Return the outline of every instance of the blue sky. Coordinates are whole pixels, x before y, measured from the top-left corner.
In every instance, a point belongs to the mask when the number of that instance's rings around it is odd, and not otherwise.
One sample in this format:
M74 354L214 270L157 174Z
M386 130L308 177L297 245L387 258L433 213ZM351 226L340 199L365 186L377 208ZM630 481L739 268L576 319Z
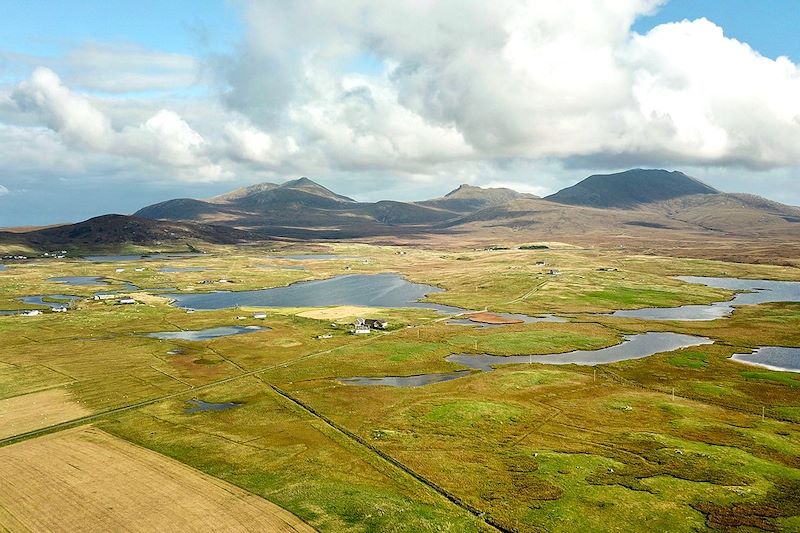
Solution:
M239 9L235 3L218 0L117 0L107 1L2 0L0 4L3 13L0 19L0 45L4 48L37 55L60 55L67 48L86 40L136 43L146 47L167 52L192 53L207 46L220 49L229 48L239 40L242 32Z
M64 222L109 212L129 213L144 205L174 197L203 197L261 181L284 181L304 174L344 194L365 200L385 198L412 200L441 195L463 182L486 186L507 186L544 196L594 173L621 170L635 166L681 169L725 191L750 192L800 206L800 131L800 38L800 0L670 0L651 15L642 14L648 0L609 4L568 0L553 4L436 2L431 5L350 0L305 3L279 0L0 1L0 226ZM631 29L617 23L623 17L636 19ZM631 32L644 34L659 30L637 42ZM766 60L737 45L747 44Z
M727 35L748 43L765 56L773 58L783 55L788 56L796 62L800 60L800 39L797 32L800 27L800 2L796 0L671 0L654 15L640 18L634 26L635 31L645 32L658 24L705 17L721 26Z

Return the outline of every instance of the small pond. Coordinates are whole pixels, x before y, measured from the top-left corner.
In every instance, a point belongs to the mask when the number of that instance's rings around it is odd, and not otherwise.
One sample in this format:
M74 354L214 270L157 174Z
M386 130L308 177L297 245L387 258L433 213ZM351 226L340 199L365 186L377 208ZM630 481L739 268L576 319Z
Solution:
M47 280L68 285L76 285L80 286L87 285L109 285L107 279L101 276L67 276L63 277L52 277Z
M779 347L769 346L767 347L761 347L748 354L734 354L731 359L739 362L766 368L771 370L793 372L800 372L800 348L792 347Z
M174 300L174 304L180 307L201 310L228 308L239 306L248 307L321 307L346 305L391 308L411 307L432 309L444 312L455 313L465 312L463 309L431 303L417 301L427 294L441 292L442 289L428 285L412 283L396 274L385 274L363 275L356 274L340 276L328 279L302 282L283 287L249 291L188 294L182 293L165 295Z
M729 316L737 305L743 305L778 302L800 302L800 282L708 277L686 276L676 278L688 283L705 285L711 287L735 291L739 291L731 301L716 302L708 305L688 305L671 308L648 308L633 310L621 310L614 312L612 316L657 320L678 320L695 321L712 320Z
M298 254L296 255L274 256L269 257L273 259L280 259L300 261L311 260L354 260L362 258L351 256L345 256L333 254Z
M623 343L597 350L575 351L560 354L540 355L499 356L486 354L454 354L447 357L446 361L460 364L475 370L486 372L492 371L494 365L517 364L525 363L595 365L647 357L657 353L666 352L688 347L714 343L711 339L683 334L647 332L649 333L624 336ZM452 380L469 375L470 370L461 370L453 372L404 377L348 378L338 378L340 382L350 385L377 385L401 387L413 387Z
M378 385L382 386L403 387L417 387L435 383L444 382L460 378L470 374L470 370L461 370L459 371L408 376L367 377L340 378L339 381L347 385L372 386Z
M187 414L191 414L200 412L217 411L222 411L241 406L241 403L233 402L212 403L197 399L193 399L186 402L189 406L183 411Z
M523 321L520 323L566 323L567 319L550 314L538 316L530 316L522 314L508 313L497 313L493 312L490 314L503 318ZM447 325L470 326L489 328L507 326L512 324L495 324L470 320L469 318L456 318L445 321Z
M186 252L184 253L176 252L174 253L161 253L145 254L123 255L100 255L84 256L83 258L89 261L96 262L113 262L126 261L153 260L176 259L191 257L199 257L204 256L207 254Z
M306 270L306 267L302 265L258 265L255 267L264 270L293 270L302 271Z
M1 264L0 265L0 272L4 271L8 268L5 265Z
M47 306L53 308L63 307L81 298L79 296L58 294L52 294L50 295L36 295L20 297L18 300L26 304ZM45 298L53 300L57 300L55 302L45 301Z
M208 328L203 330L191 330L171 332L157 332L146 334L146 337L169 340L182 340L195 341L208 340L226 336L245 334L267 329L259 326L225 326L221 327Z

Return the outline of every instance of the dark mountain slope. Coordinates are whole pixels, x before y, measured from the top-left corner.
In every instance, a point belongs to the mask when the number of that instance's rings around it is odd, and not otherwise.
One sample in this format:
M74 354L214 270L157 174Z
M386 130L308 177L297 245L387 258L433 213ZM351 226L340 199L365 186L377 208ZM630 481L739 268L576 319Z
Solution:
M23 233L0 232L0 243L25 244L40 249L69 248L87 248L129 244L146 244L197 241L220 244L231 244L259 239L257 235L232 228L191 223L158 221L132 216L112 214L97 217L73 224L50 227Z
M459 213L470 213L491 206L504 204L513 200L523 198L534 199L535 195L522 193L506 188L484 188L463 184L456 189L448 193L443 197L425 201L415 202L419 205L443 209Z
M206 201L186 198L181 198L162 202L148 206L137 211L134 216L150 219L161 220L188 221L204 221L205 219L220 220L224 215L227 217L234 217L242 215L237 210Z
M307 178L301 178L280 185L265 183L239 189L204 201L180 199L155 204L137 211L134 215L155 219L181 221L199 221L253 229L271 228L275 226L293 227L331 227L358 226L362 228L378 225L415 225L435 223L456 217L458 213L427 206L401 202L385 201L374 203L361 203L342 195L337 194Z
M635 169L619 173L604 175L593 175L572 186L546 197L545 199L564 204L605 208L632 208L645 204L686 196L700 194L718 194L717 190L681 172L675 171Z

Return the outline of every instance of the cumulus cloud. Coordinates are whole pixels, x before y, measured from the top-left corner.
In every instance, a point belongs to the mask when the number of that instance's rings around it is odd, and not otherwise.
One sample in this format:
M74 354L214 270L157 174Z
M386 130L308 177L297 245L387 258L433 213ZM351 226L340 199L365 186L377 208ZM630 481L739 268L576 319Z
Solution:
M30 79L22 82L12 94L11 97L21 111L37 112L49 127L63 136L66 140L89 148L104 149L110 145L112 134L111 124L108 118L93 106L87 98L71 91L61 83L60 79L52 70L42 67L35 69Z
M225 125L224 131L227 144L228 155L233 159L245 162L254 163L268 167L277 167L289 157L298 152L299 148L294 138L290 136L281 138L271 135L245 121L232 121Z
M72 91L64 85L53 71L40 67L35 70L30 79L20 83L10 97L20 111L36 112L48 127L57 134L65 144L102 153L128 157L134 157L151 164L162 164L174 169L177 178L189 181L210 181L230 177L221 167L209 159L208 143L175 112L162 109L139 125L128 125L119 130L113 128L110 119L85 96Z
M0 196L4 196L9 194L10 192L8 188L2 185L0 185Z
M290 2L252 1L246 13L249 32L241 50L220 73L227 84L224 94L228 104L264 128L289 127L300 130L335 168L374 168L377 161L406 170L418 161L433 164L459 158L578 158L598 162L650 161L654 164L707 164L764 167L800 164L800 102L797 98L800 71L788 58L766 59L745 44L725 36L721 28L706 20L686 21L659 26L644 36L630 30L635 19L658 8L661 0L576 0L568 2L501 0L492 3L436 2L404 2L389 4L355 0L333 4L310 1ZM366 55L376 58L386 68L378 74L364 74L357 88L346 89L352 59Z

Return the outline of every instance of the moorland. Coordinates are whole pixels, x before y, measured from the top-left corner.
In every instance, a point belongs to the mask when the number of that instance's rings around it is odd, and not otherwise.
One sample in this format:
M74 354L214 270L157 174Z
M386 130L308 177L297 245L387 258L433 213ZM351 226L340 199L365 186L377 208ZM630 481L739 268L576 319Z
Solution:
M192 243L192 247L116 245L114 253L187 252L191 255L83 259L78 256L6 260L0 279L0 335L0 470L7 490L0 491L0 529L21 530L80 524L91 529L202 529L205 520L218 520L226 530L419 531L624 531L638 529L665 531L789 531L800 529L800 374L732 360L763 346L800 348L800 301L775 301L736 307L731 315L709 320L657 320L612 315L617 310L709 304L733 299L736 291L682 280L678 276L800 281L800 271L793 265L740 263L548 241L507 242L498 247L398 246L358 243ZM169 295L261 290L317 280L384 273L433 288L423 300L460 309L445 313L430 306L367 307L345 297L340 305L190 309L178 306ZM552 364L532 356L604 349L646 332L681 334L698 340L690 345L639 358L598 365ZM358 385L346 379L422 376L462 371L456 378L413 387ZM531 355L531 362L499 364L484 372L447 359L454 354ZM242 328L241 334L193 340L147 336L157 332L186 332L233 326ZM380 318L388 324L361 336L349 333L358 318ZM468 319L477 310L501 318L482 322ZM503 313L511 313L549 320L502 320ZM96 275L78 285L51 279ZM125 505L112 496L126 485ZM37 306L20 299L42 295ZM41 310L40 314L22 317L20 310Z

